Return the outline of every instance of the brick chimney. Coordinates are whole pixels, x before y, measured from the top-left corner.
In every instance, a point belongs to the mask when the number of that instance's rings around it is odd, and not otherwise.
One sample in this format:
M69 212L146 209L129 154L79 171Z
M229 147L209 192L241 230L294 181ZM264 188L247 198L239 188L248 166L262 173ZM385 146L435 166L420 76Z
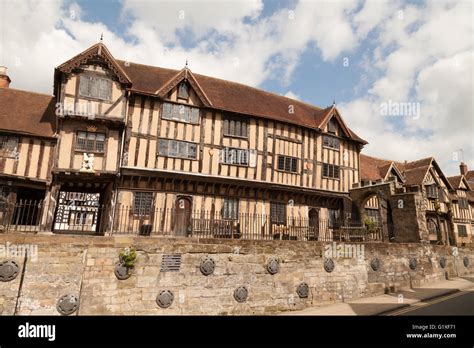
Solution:
M462 175L466 175L468 171L468 165L463 162L461 162L459 167L460 169L461 176Z
M4 66L0 66L0 88L9 88L9 86L11 82L11 80L7 74L7 68Z

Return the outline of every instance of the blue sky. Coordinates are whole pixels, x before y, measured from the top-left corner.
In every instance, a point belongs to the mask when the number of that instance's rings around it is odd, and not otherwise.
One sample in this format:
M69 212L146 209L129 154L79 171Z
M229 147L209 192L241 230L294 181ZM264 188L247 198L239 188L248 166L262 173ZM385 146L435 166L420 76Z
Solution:
M324 107L335 101L348 125L370 143L363 149L366 154L402 161L434 156L448 175L457 174L459 161L463 159L473 170L473 28L472 24L473 6L471 1L412 1L356 0L272 1L250 0L223 1L75 0L48 0L39 2L26 0L21 2L2 2L0 63L7 66L15 88L51 93L54 67L95 43L103 32L105 43L115 57L140 63L180 69L187 58L192 71L243 83ZM390 115L383 114L382 110L386 105L397 106L408 105L416 111L407 114L392 108ZM36 79L30 79L33 70Z

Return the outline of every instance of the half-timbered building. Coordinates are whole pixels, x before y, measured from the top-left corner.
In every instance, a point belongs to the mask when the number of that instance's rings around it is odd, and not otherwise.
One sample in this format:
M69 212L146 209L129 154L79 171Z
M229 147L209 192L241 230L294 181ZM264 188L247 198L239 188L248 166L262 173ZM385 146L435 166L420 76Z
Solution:
M115 59L103 43L98 43L56 68L54 76L54 97L43 97L55 104L54 132L54 152L47 147L41 152L42 156L55 155L39 169L31 164L29 172L48 176L44 197L49 207L45 214L46 224L56 232L66 231L103 232L113 229L161 229L167 226L175 235L186 235L190 230L209 229L209 220L203 213L239 224L238 217L244 213L271 217L264 233L272 233L273 225L285 225L291 217L333 221L343 218L350 187L359 180L359 152L366 142L351 131L334 105L321 108L240 84L194 73L186 66L179 71L133 63ZM36 150L27 150L29 145L21 146L22 151L39 151L42 141L23 138L22 143L39 142ZM12 118L11 100L3 108L6 118ZM162 215L169 209L183 215L179 218ZM28 157L20 155L21 160L16 165L20 171ZM26 96L16 99L17 104L32 98ZM14 161L7 159L7 166L11 170ZM5 94L14 93L12 89L3 88Z

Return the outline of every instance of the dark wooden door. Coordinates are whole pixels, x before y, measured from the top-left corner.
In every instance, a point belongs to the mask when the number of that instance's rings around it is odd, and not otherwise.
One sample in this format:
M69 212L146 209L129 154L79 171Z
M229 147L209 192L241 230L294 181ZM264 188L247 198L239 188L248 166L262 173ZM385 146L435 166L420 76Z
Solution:
M179 236L189 236L192 232L192 222L191 218L192 206L192 201L191 197L183 196L178 196L175 203L175 218L174 231L174 235Z

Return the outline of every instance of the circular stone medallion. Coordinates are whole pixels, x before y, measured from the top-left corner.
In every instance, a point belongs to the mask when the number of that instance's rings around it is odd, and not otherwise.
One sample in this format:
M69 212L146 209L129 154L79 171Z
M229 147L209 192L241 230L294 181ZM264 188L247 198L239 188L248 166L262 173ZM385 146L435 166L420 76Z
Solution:
M439 263L442 269L443 267L443 270L446 266L446 262L447 264L446 258L443 256L442 256L439 261Z
M335 265L333 260L331 259L326 259L324 262L324 268L326 272L331 273L334 269Z
M6 282L15 279L19 273L19 268L18 264L14 261L5 261L0 263L0 281Z
M201 273L206 276L207 276L213 273L215 269L215 262L212 258L208 257L202 261L200 267Z
M131 274L130 273L129 268L125 266L125 265L121 263L117 263L115 266L114 272L116 277L120 280L124 280L129 278Z
M309 287L307 283L300 283L297 288L297 293L300 298L307 298L309 295Z
M463 263L465 267L468 267L469 265L470 260L469 259L466 255L463 259Z
M416 271L417 266L417 262L416 258L411 258L409 261L409 268L414 271L415 269Z
M278 273L280 269L280 265L278 260L274 258L271 258L267 263L267 270L271 275Z
M79 300L77 296L72 294L66 294L68 295L64 295L58 300L57 305L57 309L60 314L65 315L69 315L73 313L78 309L79 305Z
M240 286L234 290L234 294L233 295L235 300L240 303L245 302L248 296L248 289L244 286Z
M161 290L159 294L156 299L156 301L159 307L163 308L167 308L170 307L173 302L174 298L174 297L173 293L169 290Z
M380 261L377 257L373 257L375 258L372 258L370 265L372 270L374 271L378 271L380 268Z

